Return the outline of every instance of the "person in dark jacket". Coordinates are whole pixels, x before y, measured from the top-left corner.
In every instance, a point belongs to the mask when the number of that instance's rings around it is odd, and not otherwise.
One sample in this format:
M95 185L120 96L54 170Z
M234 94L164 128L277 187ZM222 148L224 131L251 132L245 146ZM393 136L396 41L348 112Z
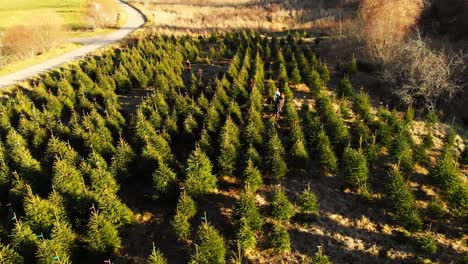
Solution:
M279 101L277 105L277 111L276 115L278 119L279 117L280 119L281 115L284 105L285 101L285 97L284 94L281 94Z

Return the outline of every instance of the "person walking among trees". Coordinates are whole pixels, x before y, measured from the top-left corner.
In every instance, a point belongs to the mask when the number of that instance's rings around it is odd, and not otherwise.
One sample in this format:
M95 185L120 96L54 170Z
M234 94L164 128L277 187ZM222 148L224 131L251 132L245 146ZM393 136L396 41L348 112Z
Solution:
M275 109L279 108L278 107L279 102L281 98L281 94L279 90L279 88L277 88L274 94L274 99L273 97L275 105Z
M281 93L279 101L277 104L277 111L276 115L278 119L279 118L281 117L282 110L284 106L285 101L285 97L283 93L282 95Z

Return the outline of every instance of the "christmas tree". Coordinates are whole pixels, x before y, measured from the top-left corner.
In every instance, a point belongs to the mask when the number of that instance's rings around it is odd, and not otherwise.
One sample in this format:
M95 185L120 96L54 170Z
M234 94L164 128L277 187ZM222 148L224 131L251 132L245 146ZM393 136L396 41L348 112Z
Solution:
M284 191L282 188L277 188L275 191L274 197L272 202L271 203L271 211L273 218L274 218L281 221L289 221L291 217L293 217L295 213L294 206L289 200Z
M224 238L222 237L216 229L205 221L201 225L197 233L196 246L196 251L192 257L192 263L207 264L225 264L225 259L226 251Z
M211 192L216 189L217 184L217 180L216 176L212 174L212 165L210 160L202 150L197 146L194 151L192 151L187 161L186 166L186 176L185 187L188 193L192 195L198 195L207 193Z

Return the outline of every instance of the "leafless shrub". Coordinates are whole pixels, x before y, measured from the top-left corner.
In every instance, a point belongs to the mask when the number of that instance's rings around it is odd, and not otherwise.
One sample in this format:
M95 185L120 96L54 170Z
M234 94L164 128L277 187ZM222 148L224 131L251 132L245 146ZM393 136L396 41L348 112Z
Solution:
M449 52L442 50L434 50L429 47L427 41L423 40L419 35L406 41L394 51L394 56L384 65L383 72L383 78L387 81L391 88L393 93L405 104L418 106L430 109L434 108L436 104L450 100L457 92L461 91L466 83L467 66L466 63L468 56L460 51L458 52Z
M83 10L84 15L87 23L92 29L105 28L116 26L118 22L119 14L119 8L114 0L87 0L84 5Z
M363 0L359 8L358 13L359 18L357 27L359 31L360 40L364 43L369 58L374 62L380 64L384 64L395 56L394 52L398 50L398 46L402 43L419 18L423 8L423 0Z
M40 17L39 16L32 17L25 24L13 26L6 30L3 37L3 41L2 52L6 55L11 57L22 58L28 57L45 51L57 45L62 40L64 31L63 20L59 15L53 12L42 13Z

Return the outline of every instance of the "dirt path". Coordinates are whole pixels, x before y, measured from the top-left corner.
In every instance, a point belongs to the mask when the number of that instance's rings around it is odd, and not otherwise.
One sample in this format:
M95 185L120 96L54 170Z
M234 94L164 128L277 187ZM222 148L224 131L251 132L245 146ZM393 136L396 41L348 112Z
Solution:
M5 76L0 77L0 89L11 85L17 82L27 79L65 63L82 57L89 53L122 39L140 27L145 23L145 19L143 15L134 8L120 0L116 0L119 7L127 13L128 19L126 24L118 30L112 33L106 35L89 37L80 39L80 42L84 44L84 46L65 54L36 65L27 68Z

